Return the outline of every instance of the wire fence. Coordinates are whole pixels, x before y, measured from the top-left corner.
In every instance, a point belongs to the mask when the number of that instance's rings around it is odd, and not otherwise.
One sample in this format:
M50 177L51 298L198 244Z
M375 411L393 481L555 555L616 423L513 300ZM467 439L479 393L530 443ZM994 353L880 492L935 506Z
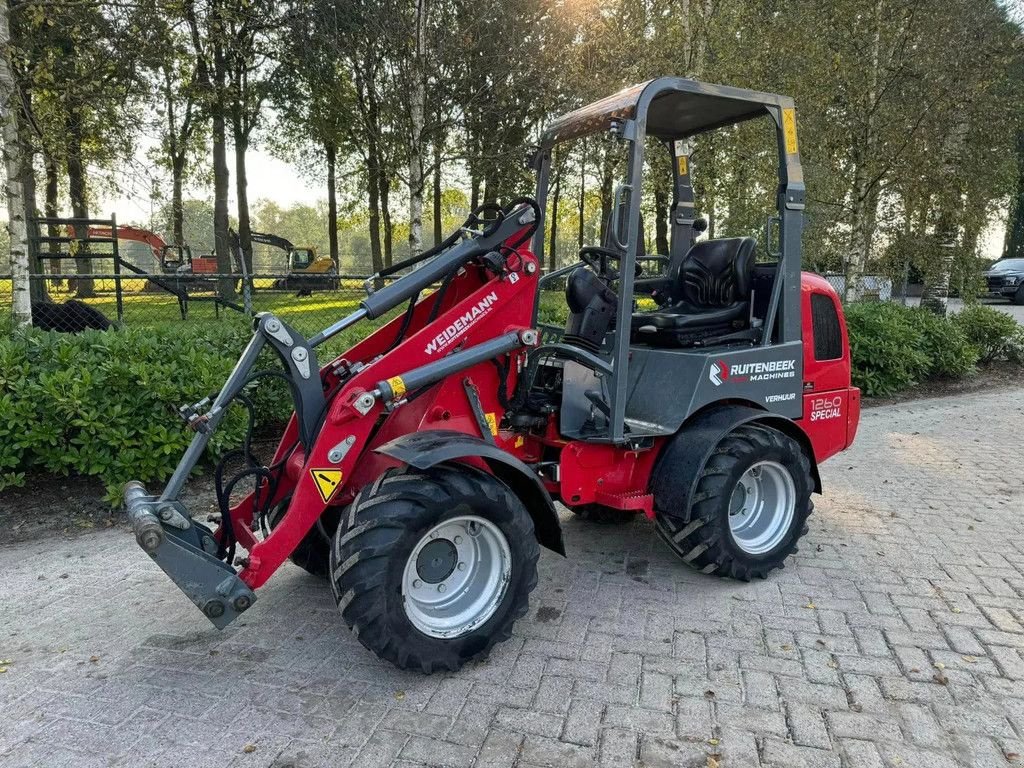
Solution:
M47 274L32 277L33 295L47 300L33 302L33 324L41 329L71 332L114 325L129 328L200 327L212 324L248 324L250 316L266 310L275 313L304 335L312 335L357 308L366 293L367 276L264 273L249 276L209 274L120 274L107 273L86 276L74 274ZM900 301L906 299L887 278L867 276L861 280L860 293L865 300ZM13 283L11 275L0 275L0 313L9 318L12 311ZM825 275L841 297L845 292L845 278L841 275ZM559 291L565 280L554 280L547 286L550 291Z
M194 275L136 274L129 276L109 274L82 275L70 274L47 274L31 278L34 297L45 296L45 301L33 301L33 325L46 330L75 332L89 328L106 328L112 326L156 328L238 323L247 324L252 315L265 311L273 312L305 335L310 335L352 311L366 295L365 287L366 276L263 274L249 276L210 274ZM0 311L9 317L13 308L13 281L11 275L0 275Z

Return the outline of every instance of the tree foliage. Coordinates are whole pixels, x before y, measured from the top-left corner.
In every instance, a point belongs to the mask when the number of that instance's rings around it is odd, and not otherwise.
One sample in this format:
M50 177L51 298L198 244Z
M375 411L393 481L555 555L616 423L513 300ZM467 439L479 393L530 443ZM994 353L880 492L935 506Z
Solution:
M87 211L99 171L116 171L132 162L144 113L160 142L149 154L169 175L170 235L185 238L183 186L213 181L214 238L222 268L230 267L226 236L232 183L244 250L249 219L245 157L255 142L288 160L312 182L325 185L326 212L306 219L319 230L299 239L321 243L344 271L359 263L376 270L401 257L402 241L415 251L473 206L531 191L532 181L521 163L528 147L554 115L656 75L673 74L793 95L799 108L801 152L809 189L804 251L807 267L847 272L848 293L856 295L860 275L885 267L898 278L911 270L924 275L939 310L951 285L965 291L985 228L997 217L1011 213L1007 249L1024 249L1024 85L1020 30L999 0L844 0L792 3L771 0L151 0L126 5L20 0L12 5L13 62L26 102L33 147L54 165L75 213ZM714 235L761 234L774 201L774 147L765 125L756 123L695 140L693 165L699 205ZM549 207L550 260L567 260L582 241L601 238L622 164L613 144L593 139L559 153ZM644 190L644 223L650 248L664 248L668 201L664 184ZM652 180L669 177L665 153L652 149ZM253 215L266 228L267 204Z

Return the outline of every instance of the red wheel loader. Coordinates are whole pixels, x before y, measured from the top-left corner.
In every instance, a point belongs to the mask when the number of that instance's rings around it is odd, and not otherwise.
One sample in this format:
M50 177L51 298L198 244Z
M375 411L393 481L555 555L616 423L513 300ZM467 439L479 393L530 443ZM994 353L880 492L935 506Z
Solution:
M799 270L804 194L793 101L786 97L669 77L637 85L553 121L531 159L537 176L537 197L484 208L434 250L394 267L397 272L420 260L420 267L368 295L355 312L308 339L271 313L256 317L253 336L223 389L213 400L182 409L197 435L162 494L150 495L137 481L126 485L125 503L139 544L218 628L224 627L256 602L257 592L287 559L328 579L344 619L364 646L398 666L427 672L456 669L508 637L536 582L540 547L565 555L556 501L578 512L644 515L682 563L708 574L747 580L781 567L807 529L812 493L821 491L818 463L851 445L859 418L859 390L850 386L850 355L841 304L827 281ZM768 259L756 259L757 244L750 238L699 239L686 152L690 137L755 118L767 120L778 151L777 247ZM581 250L579 264L540 277L551 151L561 143L608 131L629 158L615 194L607 241ZM215 531L191 519L178 494L229 406L242 403L248 382L270 375L288 380L295 411L271 462L262 465L243 447L247 467L230 478L217 474L222 516ZM657 139L673 157L670 253L649 255L641 248L641 196L647 139ZM337 358L318 361L317 348L341 331L404 305L407 309ZM564 279L568 318L563 328L537 323L541 283ZM281 369L254 372L258 354L269 347ZM640 267L652 260L665 268L651 276ZM239 501L235 486L253 490Z

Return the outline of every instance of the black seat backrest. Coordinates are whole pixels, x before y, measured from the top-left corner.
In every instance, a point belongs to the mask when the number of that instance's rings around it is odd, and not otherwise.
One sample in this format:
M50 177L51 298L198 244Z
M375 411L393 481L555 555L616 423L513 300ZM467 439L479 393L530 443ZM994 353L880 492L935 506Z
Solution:
M682 259L673 260L668 269L673 302L683 301L695 307L715 308L729 306L737 302L749 299L755 254L756 242L753 238L727 238L702 241L693 245Z
M617 303L617 294L602 281L595 273L584 267L579 267L570 273L567 279L565 295L569 313L563 338L565 342L594 351L600 348L613 319Z

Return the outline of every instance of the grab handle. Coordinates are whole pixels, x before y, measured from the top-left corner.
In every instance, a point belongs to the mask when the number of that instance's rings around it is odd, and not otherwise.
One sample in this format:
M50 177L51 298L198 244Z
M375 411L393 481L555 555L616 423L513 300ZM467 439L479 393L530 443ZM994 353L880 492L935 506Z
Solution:
M623 242L620 235L619 228L621 217L622 200L624 192L632 193L632 185L624 183L620 183L615 189L613 197L613 214L609 229L609 237L613 245L623 251L627 251L627 243Z

